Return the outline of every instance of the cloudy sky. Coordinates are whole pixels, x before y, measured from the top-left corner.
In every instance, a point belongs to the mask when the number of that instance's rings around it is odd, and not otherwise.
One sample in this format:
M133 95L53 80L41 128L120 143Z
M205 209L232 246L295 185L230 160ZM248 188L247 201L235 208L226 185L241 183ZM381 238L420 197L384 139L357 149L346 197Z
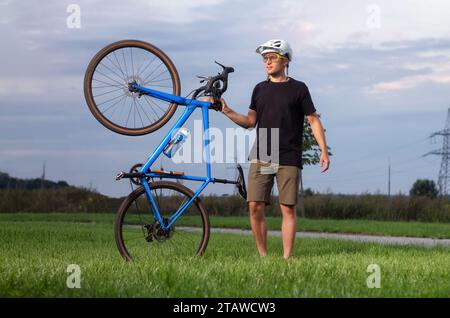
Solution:
M440 164L439 156L420 157L425 153L442 147L442 138L427 139L432 132L443 129L450 103L450 27L448 20L450 1L376 1L349 0L343 1L264 1L258 0L130 1L14 1L0 0L0 70L0 170L22 178L40 177L44 161L48 180L65 180L74 185L91 186L103 193L114 196L125 195L130 189L126 181L115 182L115 174L145 160L183 110L179 108L172 120L161 129L149 135L137 137L122 136L106 129L93 118L85 103L82 88L84 73L90 60L96 52L109 43L123 39L138 39L152 43L167 53L176 66L181 78L183 96L199 85L196 75L211 75L219 71L213 60L235 67L225 97L231 108L246 114L253 86L265 77L263 63L254 51L257 45L271 38L282 38L291 42L295 56L290 68L290 75L308 85L326 131L327 142L333 154L329 172L322 174L318 165L304 167L304 186L321 192L332 191L338 193L387 192L389 157L392 165L391 193L408 192L415 179L428 178L437 181ZM211 112L211 125L223 130L236 126L221 113ZM163 162L165 167L202 174L205 166L197 164L177 166L166 158ZM71 3L80 7L80 28L69 28L67 22ZM234 174L229 164L214 164L213 176L232 178ZM232 186L212 185L205 192L231 193ZM199 112L187 126L200 117Z

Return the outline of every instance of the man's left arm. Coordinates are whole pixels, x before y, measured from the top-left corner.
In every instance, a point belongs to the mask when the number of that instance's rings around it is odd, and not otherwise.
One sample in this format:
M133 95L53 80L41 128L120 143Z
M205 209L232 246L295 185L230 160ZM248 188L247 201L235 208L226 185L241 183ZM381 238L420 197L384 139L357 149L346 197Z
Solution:
M315 138L321 150L321 153L319 165L323 168L322 173L329 169L330 161L328 155L324 130L321 122L316 112L306 116L311 128Z

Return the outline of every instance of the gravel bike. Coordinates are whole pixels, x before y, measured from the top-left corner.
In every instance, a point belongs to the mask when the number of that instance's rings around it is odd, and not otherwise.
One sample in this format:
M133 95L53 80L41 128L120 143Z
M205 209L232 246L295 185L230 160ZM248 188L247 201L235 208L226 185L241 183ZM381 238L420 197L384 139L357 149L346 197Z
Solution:
M221 111L220 97L227 90L228 76L234 69L215 62L222 67L222 72L214 76L198 76L204 84L192 92L192 98L180 96L180 79L176 68L167 55L157 47L149 43L135 40L124 40L110 44L99 51L90 62L86 71L84 81L84 93L88 107L96 119L107 128L119 134L134 136L152 133L167 123L174 114L178 106L186 107L178 120L151 154L145 163L133 166L129 172L121 172L116 176L116 180L127 178L133 183L139 185L122 203L117 213L114 229L116 243L122 257L128 261L138 258L150 257L156 253L169 255L203 255L208 244L210 233L210 224L208 214L199 195L210 183L235 184L241 197L246 198L246 188L242 167L237 164L238 174L237 180L218 179L212 176L210 163L209 110ZM189 175L184 172L153 169L154 163L163 152L170 157L171 151L180 146L184 135L179 133L183 125L196 109L200 109L202 113L204 157L206 166L206 176ZM195 192L175 180L196 180L203 183ZM201 96L212 96L214 103L198 100ZM190 226L183 225L183 220L188 220Z

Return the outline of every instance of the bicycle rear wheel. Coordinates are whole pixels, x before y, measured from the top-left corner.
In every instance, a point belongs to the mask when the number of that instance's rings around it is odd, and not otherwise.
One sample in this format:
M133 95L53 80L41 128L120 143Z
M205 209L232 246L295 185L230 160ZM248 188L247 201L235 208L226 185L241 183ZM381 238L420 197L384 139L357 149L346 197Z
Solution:
M154 220L152 209L145 188L141 186L132 192L124 201L120 207L115 221L115 239L120 253L125 260L144 260L150 258L163 258L184 256L203 255L209 241L210 227L209 219L203 204L199 198L194 200L172 228L167 232L163 232L158 221ZM166 224L169 217L184 203L192 198L193 192L184 186L175 182L163 181L149 183L153 198Z
M125 40L113 43L100 50L91 61L85 74L84 85L84 92L86 101L90 110L94 116L102 125L115 132L126 135L141 135L150 133L162 127L172 116L176 110L177 104L167 102L149 96L131 92L128 88L128 84L132 83L180 96L180 81L178 73L174 65L167 55L155 46L145 42L134 40Z

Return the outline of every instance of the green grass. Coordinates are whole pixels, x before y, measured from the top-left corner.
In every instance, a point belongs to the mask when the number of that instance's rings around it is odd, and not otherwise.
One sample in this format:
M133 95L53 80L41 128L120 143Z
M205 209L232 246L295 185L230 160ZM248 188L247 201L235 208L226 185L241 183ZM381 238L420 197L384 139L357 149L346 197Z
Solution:
M427 248L383 245L334 240L301 238L296 241L295 257L289 261L283 261L280 238L269 238L269 257L259 259L251 236L213 233L206 254L200 258L174 256L163 260L158 254L141 262L125 263L120 257L113 240L112 215L95 215L96 223L78 223L68 222L60 215L46 216L54 220L45 222L45 218L30 220L37 216L18 215L0 218L0 297L222 297L450 297L450 248ZM366 286L367 266L373 263L381 266L381 289L371 289ZM78 264L81 269L81 289L68 289L66 285L68 264ZM87 218L80 221L89 221L94 219Z
M302 218L298 218L297 227L299 231L329 232L334 233L354 233L378 235L441 238L450 238L450 223L435 223L394 221L354 220L310 219ZM22 213L14 214L0 213L0 221L15 221L19 222L28 221L76 222L84 222L100 224L113 224L116 215L110 214L80 213ZM212 227L218 227L250 229L250 226L248 217L225 217L211 216L210 219ZM281 217L267 217L268 228L272 230L280 230L281 226ZM199 225L200 219L185 217L179 219L179 224L192 226Z

